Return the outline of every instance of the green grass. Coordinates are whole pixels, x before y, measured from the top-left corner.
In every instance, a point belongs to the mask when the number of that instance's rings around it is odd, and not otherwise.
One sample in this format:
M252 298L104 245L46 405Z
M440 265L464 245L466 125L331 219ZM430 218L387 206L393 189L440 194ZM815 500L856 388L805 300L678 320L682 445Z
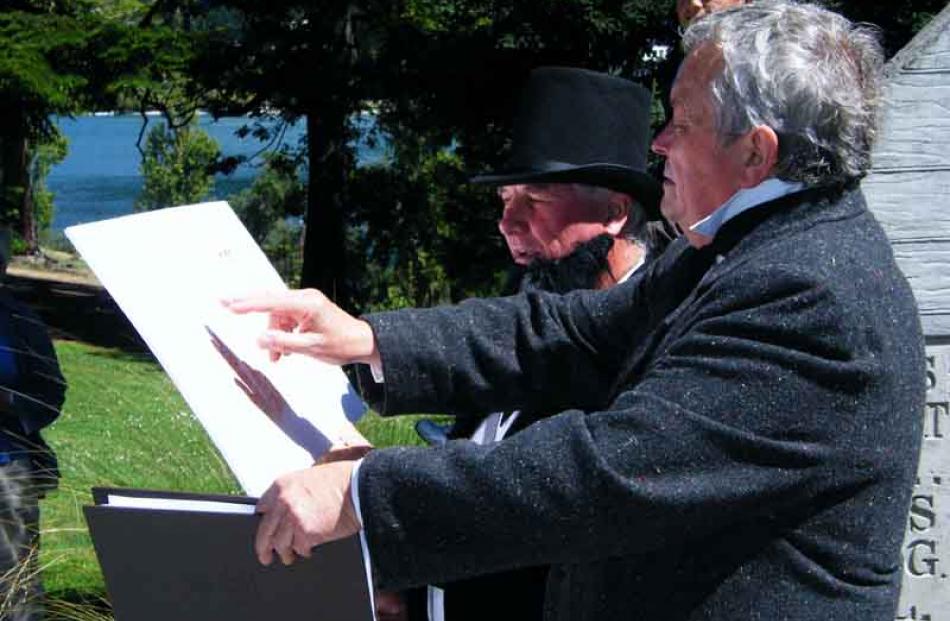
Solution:
M60 488L42 502L42 564L44 568L44 584L51 600L50 616L56 618L95 619L95 604L104 594L103 583L82 514L82 506L91 502L89 489L94 486L121 486L202 492L241 493L235 480L165 373L147 357L62 340L55 345L69 387L61 418L43 434L58 453L62 475ZM414 417L384 419L371 413L357 425L375 446L420 443L412 428Z

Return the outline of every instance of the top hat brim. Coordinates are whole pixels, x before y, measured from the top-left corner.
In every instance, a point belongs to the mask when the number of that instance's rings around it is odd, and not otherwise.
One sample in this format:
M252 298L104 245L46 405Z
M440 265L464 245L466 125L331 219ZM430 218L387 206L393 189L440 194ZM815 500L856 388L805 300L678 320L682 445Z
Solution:
M605 188L630 195L646 212L649 220L662 220L659 205L663 189L652 175L622 165L599 163L576 165L557 162L550 163L530 169L510 170L492 174L474 176L470 179L471 183L497 186L532 183L578 183Z

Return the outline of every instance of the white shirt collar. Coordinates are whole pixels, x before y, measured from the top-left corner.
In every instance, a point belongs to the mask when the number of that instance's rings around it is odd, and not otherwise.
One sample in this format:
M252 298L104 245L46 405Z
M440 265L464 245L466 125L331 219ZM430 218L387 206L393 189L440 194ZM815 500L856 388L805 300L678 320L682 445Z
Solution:
M646 254L644 251L637 263L630 268L626 273L617 280L616 284L620 284L626 281L638 270L644 265Z
M800 182L790 182L775 178L770 178L751 188L740 189L712 213L690 227L690 231L709 237L714 237L723 224L742 213L750 209L786 195L794 193L804 189L805 184Z

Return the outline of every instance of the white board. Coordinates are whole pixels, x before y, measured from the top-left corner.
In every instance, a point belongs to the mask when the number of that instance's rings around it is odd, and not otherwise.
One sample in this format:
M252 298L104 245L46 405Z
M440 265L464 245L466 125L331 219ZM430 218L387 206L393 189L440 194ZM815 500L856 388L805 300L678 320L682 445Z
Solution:
M67 228L66 235L139 332L210 436L246 493L257 497L280 475L312 464L365 408L340 369L300 355L286 356L274 364L255 341L266 327L267 319L263 314L235 315L222 306L221 300L257 292L283 290L286 286L226 202L216 202L158 210Z

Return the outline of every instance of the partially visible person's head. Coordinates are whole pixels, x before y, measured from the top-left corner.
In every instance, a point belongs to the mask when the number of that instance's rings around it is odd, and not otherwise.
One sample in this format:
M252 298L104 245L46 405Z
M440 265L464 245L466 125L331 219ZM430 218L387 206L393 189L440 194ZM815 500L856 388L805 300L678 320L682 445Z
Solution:
M473 178L473 182L494 185L504 205L499 225L515 263L524 266L540 261L561 261L583 244L603 234L632 247L632 239L643 241L647 219L658 219L659 185L646 169L650 135L651 94L647 89L623 78L578 68L543 67L532 70L519 99L518 112L514 119L510 158L501 169ZM624 247L610 255L611 270L625 272L625 264L633 262Z
M745 3L747 0L677 0L676 9L678 20L681 26L686 27L695 20L708 14L722 9Z
M499 225L515 263L526 268L522 288L561 292L582 288L597 288L611 284L623 276L645 252L657 252L664 242L647 219L645 211L627 194L601 187L575 183L508 184L497 189L504 205Z
M685 59L671 93L673 118L653 143L654 151L666 158L662 214L685 230L709 214L739 189L753 187L769 177L815 185L841 185L861 178L868 169L878 109L883 54L874 32L822 7L783 0L756 2L714 13L694 22L684 34Z
M629 237L634 238L641 234L644 220L635 213L637 209L629 195L599 187L573 183L535 183L500 186L497 192L503 203L502 215L499 221L499 228L516 263L526 265L538 259L549 260L561 259L575 250L578 245L600 235L608 235L615 238Z

